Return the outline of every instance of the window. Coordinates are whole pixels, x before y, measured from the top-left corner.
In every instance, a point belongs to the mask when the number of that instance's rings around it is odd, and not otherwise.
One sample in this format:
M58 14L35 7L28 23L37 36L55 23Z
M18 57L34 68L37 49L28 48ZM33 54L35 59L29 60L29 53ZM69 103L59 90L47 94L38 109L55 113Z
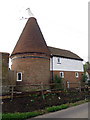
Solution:
M67 81L67 88L69 88L69 81Z
M17 81L22 81L22 72L18 72L17 75Z
M64 72L60 72L60 77L63 78L64 78Z
M57 63L60 64L61 62L61 60L58 56L57 61Z
M78 72L75 73L76 78L80 77L79 76Z

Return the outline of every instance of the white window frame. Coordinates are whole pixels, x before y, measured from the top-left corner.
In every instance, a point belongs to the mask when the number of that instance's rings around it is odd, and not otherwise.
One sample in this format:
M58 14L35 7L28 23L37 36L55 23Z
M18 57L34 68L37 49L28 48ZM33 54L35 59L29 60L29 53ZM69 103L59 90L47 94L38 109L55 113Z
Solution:
M60 72L60 77L63 78L64 78L64 72ZM61 75L62 73L62 77Z
M75 77L78 78L79 78L79 73L77 72L75 72Z
M57 57L57 64L61 64L61 58L59 57ZM59 60L59 61L58 62L58 60Z
M67 81L67 88L69 88L69 81Z
M22 81L22 72L17 72L17 81ZM21 80L18 80L18 74L21 74Z

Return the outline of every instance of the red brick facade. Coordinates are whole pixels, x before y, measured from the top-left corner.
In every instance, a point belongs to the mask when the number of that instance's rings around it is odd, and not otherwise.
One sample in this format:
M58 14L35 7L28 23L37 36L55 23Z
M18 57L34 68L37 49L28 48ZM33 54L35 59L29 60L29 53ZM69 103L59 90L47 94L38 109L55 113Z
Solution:
M18 72L22 72L18 75L22 74L22 80L17 82L17 84L41 84L39 83L48 84L50 81L50 52L45 41L42 33L40 29L36 19L34 17L30 17L32 18L29 18L26 24L18 41L11 55L12 61L12 65L11 69L16 71Z
M78 77L75 76L75 74L76 72L73 71L54 71L53 72L51 71L51 79L52 79L52 76L53 76L53 82L55 80L55 75L57 75L60 76L60 72L63 72L64 73L64 78L62 78L63 81L65 85L65 87L67 86L66 82L69 81L69 83L73 83L73 84L70 84L70 87L77 87L78 86L78 84L74 84L81 81L82 75L83 75L83 72L79 72L77 71L78 74ZM53 74L53 75L52 75Z
M9 67L9 53L2 53L2 84L4 85L8 85L8 80L7 79Z
M48 84L50 81L50 64L49 57L45 55L35 54L23 54L15 56L18 57L12 60L12 70L16 70L18 72L22 72L22 81L17 82L17 83L22 84L40 84L41 82L45 84L46 83Z

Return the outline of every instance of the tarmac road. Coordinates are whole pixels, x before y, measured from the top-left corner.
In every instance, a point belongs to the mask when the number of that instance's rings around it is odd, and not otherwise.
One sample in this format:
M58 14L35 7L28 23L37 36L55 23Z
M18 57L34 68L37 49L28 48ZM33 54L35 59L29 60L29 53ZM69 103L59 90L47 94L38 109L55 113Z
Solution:
M88 118L88 103L85 103L77 106L71 107L70 108L59 111L51 113L45 114L40 116L34 117L37 118ZM29 120L29 119L28 118L28 120Z

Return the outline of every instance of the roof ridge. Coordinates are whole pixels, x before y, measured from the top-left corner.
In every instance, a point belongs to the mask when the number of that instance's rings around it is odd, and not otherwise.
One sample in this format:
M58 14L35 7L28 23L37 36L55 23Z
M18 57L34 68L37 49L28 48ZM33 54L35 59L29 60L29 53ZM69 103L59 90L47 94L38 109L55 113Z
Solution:
M76 54L71 51L66 49L64 49L55 47L49 46L47 47L49 47L61 50L67 51L72 53L74 54Z

